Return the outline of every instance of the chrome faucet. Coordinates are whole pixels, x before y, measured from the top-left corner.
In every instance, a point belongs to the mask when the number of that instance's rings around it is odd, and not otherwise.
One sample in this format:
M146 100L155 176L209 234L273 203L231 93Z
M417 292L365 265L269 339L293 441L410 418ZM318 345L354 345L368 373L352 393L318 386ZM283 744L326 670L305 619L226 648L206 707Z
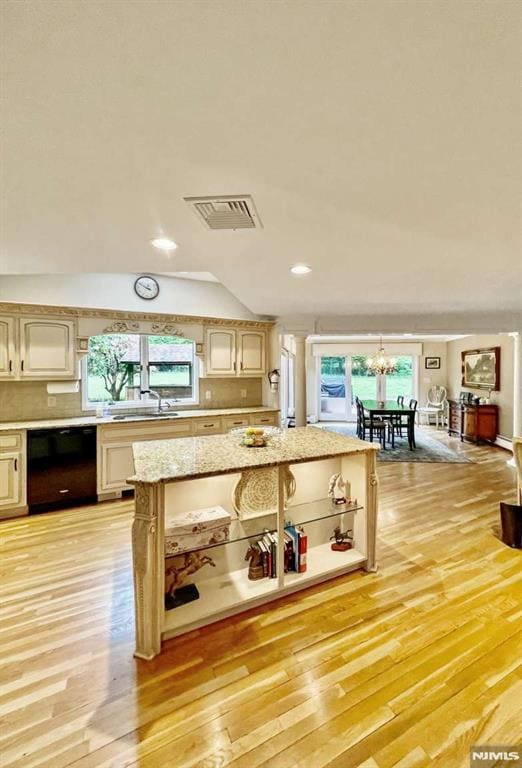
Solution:
M154 390L149 389L147 390L140 390L140 394L142 395L146 394L150 396L157 398L158 404L158 414L160 414L166 409L170 408L170 403L162 403L162 398L160 394Z

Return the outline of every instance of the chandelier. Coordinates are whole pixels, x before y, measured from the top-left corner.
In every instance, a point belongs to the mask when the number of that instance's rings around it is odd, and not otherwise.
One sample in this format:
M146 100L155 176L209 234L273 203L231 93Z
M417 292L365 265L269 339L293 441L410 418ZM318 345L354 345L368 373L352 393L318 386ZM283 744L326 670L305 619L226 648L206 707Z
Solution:
M375 356L367 358L366 363L368 370L381 375L394 373L397 368L395 359L386 355L382 342L382 336L380 336L380 346Z

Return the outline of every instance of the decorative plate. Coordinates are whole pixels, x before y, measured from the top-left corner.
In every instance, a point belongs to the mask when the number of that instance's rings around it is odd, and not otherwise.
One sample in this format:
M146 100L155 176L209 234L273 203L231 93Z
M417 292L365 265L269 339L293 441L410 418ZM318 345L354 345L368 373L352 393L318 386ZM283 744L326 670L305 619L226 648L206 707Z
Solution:
M239 519L248 519L276 513L278 509L278 468L264 468L243 471L233 491L233 502L234 508L238 515ZM296 486L294 477L291 471L285 466L284 476L285 503L289 502L295 494Z

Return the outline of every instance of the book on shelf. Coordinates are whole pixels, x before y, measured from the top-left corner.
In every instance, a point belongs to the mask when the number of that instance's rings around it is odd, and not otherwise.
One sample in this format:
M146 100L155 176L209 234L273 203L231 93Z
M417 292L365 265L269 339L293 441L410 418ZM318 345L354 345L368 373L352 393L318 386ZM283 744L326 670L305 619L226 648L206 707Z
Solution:
M298 573L306 572L307 568L307 540L308 538L302 527L297 528L299 543Z
M292 571L298 573L306 572L307 544L308 538L302 526L290 526L285 527L283 536L284 546L283 558L284 572ZM263 577L277 578L277 561L278 535L267 530L255 544L261 553L262 559Z

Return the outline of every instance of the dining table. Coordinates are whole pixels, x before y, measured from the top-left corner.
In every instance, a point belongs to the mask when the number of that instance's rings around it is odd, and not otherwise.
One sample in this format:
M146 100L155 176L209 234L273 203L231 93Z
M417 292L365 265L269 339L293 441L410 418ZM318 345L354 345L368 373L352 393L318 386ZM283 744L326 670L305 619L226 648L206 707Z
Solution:
M410 450L416 449L415 436L415 409L408 406L399 404L397 401L390 400L384 401L366 399L362 401L364 411L369 415L370 421L370 442L373 442L373 423L376 418L388 418L392 419L396 416L407 416L407 433L408 443ZM392 428L392 446L394 441L394 434Z

